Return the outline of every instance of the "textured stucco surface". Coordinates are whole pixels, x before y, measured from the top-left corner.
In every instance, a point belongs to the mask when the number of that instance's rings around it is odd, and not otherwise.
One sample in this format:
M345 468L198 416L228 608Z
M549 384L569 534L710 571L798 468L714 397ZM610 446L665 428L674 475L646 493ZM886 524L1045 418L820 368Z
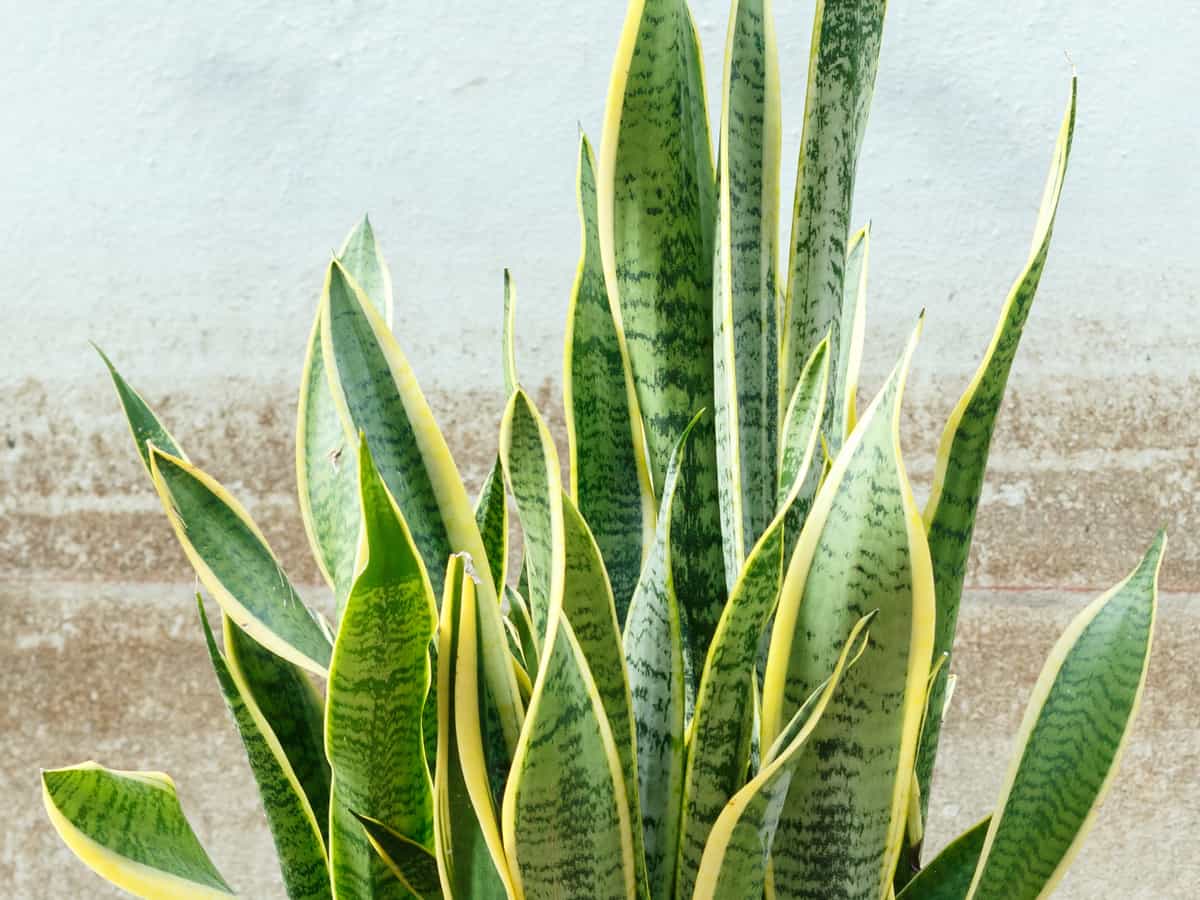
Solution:
M523 378L557 423L562 320L578 247L572 183L578 127L598 141L605 89L624 4L376 1L98 4L56 0L6 9L7 46L0 58L0 397L0 650L6 657L0 781L14 806L0 840L0 879L15 897L105 896L42 823L35 768L94 756L111 765L169 769L213 854L248 897L271 897L269 842L191 618L186 567L136 461L89 338L98 341L160 410L194 457L245 501L299 584L315 580L294 502L291 439L301 354L328 254L358 216L368 210L389 255L397 288L397 333L473 486L492 457L501 402L498 341L502 266L512 267L520 288L519 353ZM981 511L943 784L935 842L972 822L994 797L1025 696L1052 638L1088 595L1122 576L1158 525L1171 529L1164 610L1146 707L1114 793L1062 896L1191 897L1200 824L1200 687L1191 659L1200 633L1200 428L1192 411L1200 385L1200 263L1195 251L1200 182L1194 175L1200 17L1186 0L1165 0L1141 17L1120 3L932 1L892 4L856 197L855 221L874 223L864 388L875 389L921 307L929 312L905 413L905 452L919 494L925 492L941 422L988 340L996 311L1025 254L1073 59L1081 77L1078 133L1053 248L1003 409ZM790 206L813 2L775 1L784 82L784 204ZM714 89L727 5L693 2Z

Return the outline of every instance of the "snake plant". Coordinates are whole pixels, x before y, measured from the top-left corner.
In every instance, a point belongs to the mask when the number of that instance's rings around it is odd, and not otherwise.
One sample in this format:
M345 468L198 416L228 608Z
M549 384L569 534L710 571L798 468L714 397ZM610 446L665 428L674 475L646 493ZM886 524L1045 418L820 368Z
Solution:
M885 0L824 0L817 4L790 242L779 248L780 88L769 0L735 0L730 17L714 160L697 33L684 0L632 0L616 57L598 159L582 137L576 183L582 238L564 343L565 468L544 415L520 384L514 342L515 288L506 273L502 352L505 395L495 462L474 503L402 350L406 327L393 334L393 279L365 218L330 263L306 351L298 408L296 471L303 525L332 596L333 622L301 597L244 507L194 463L141 396L108 364L142 461L202 589L220 607L219 642L199 602L199 630L258 785L290 898L800 898L1020 900L1048 895L1072 859L1112 778L1144 687L1164 537L1158 536L1131 574L1079 613L1051 653L1030 698L1005 785L990 815L928 862L921 853L940 729L950 694L956 621L995 419L1045 262L1070 152L1076 105L1073 81L1028 254L977 369L945 425L927 504L917 506L900 450L901 401L922 325L918 320L891 373L865 410L858 403L871 231L851 229L851 197L879 56ZM102 877L143 897L226 897L234 893L191 828L168 776L84 764L42 773L46 812L66 844Z

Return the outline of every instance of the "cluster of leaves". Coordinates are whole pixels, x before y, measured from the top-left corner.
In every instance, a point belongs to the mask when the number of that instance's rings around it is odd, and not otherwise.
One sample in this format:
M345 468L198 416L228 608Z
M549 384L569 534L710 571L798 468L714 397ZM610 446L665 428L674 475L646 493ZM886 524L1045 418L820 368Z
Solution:
M1028 259L1002 309L993 339L944 431L928 506L919 512L900 453L900 404L921 324L871 405L858 413L869 232L850 233L850 195L877 65L884 0L826 0L818 6L787 268L778 269L779 87L769 2L734 1L726 50L718 155L713 162L697 36L684 0L632 0L614 69L599 164L582 138L577 172L583 248L569 308L564 371L568 482L542 414L519 383L513 337L515 290L506 276L503 354L506 396L496 461L474 505L392 330L392 279L365 219L329 266L301 380L296 465L304 527L336 603L336 628L301 599L243 506L190 459L136 391L111 370L140 455L198 580L221 608L222 650L199 606L209 654L259 787L290 898L905 898L1036 898L1061 878L1111 777L1144 686L1163 536L1127 579L1084 609L1053 650L1030 701L1010 773L993 813L922 869L921 849L958 609L994 421L1047 253L1075 121L1073 84ZM166 775L113 771L92 763L43 773L46 809L63 839L89 866L121 887L146 897L219 897L233 894L195 837ZM510 501L523 535L522 564L510 570Z

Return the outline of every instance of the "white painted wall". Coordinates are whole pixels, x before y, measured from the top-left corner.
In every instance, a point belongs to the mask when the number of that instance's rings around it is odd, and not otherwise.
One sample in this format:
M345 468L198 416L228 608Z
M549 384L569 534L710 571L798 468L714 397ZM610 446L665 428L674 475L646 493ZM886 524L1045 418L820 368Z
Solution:
M201 3L53 1L5 5L5 51L0 57L0 290L3 343L0 386L9 389L31 378L65 386L98 377L86 340L94 337L149 389L184 388L187 379L231 373L274 382L294 380L326 256L361 212L370 211L393 265L399 300L398 331L426 384L451 390L496 386L501 267L512 266L521 289L521 364L529 384L558 376L562 320L578 243L572 185L578 122L597 139L609 68L623 14L622 2L445 2L211 0ZM1159 372L1170 377L1195 364L1199 270L1196 243L1200 15L1191 0L1159 0L1152 15L1112 1L893 2L878 87L859 180L856 219L874 219L869 368L882 370L920 306L931 312L919 365L927 371L965 373L986 341L996 308L1023 258L1068 81L1070 52L1082 78L1077 142L1053 254L1021 365L1037 375ZM785 191L789 196L800 128L812 2L776 1L785 91ZM727 6L716 0L695 0L715 109Z

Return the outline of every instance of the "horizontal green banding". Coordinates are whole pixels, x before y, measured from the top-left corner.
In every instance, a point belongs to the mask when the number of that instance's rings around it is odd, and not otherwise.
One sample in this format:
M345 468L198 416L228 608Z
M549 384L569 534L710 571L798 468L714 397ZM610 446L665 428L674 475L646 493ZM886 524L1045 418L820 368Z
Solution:
M238 628L228 616L223 616L223 633L227 666L236 676L242 688L252 699L281 746L317 820L323 838L327 839L329 796L331 775L323 744L324 716L324 700L303 670L264 648Z
M291 900L327 900L332 897L324 839L314 811L279 741L249 693L218 650L201 601L197 597L200 617L210 658L226 703L238 730L257 786L273 839L284 884Z
M397 834L378 821L364 816L355 816L366 832L372 847L393 873L418 900L439 900L443 897L436 856L421 844Z
M952 841L900 891L895 900L963 900L966 896L991 822L989 816Z
M581 649L568 622L560 616L552 629L505 797L505 840L522 893L527 900L556 900L565 896L600 900L631 900L636 894L634 858L626 792L607 717Z
M1167 538L1161 531L1134 572L1122 583L1080 613L1052 651L1035 688L1018 740L1018 758L1002 793L968 897L972 900L1031 900L1046 896L1057 884L1091 824L1117 766L1144 688L1156 610L1157 578Z
M732 588L745 556L774 517L778 418L778 367L777 276L780 155L780 111L778 62L769 0L739 0L732 5L725 54L718 169L718 193L714 279L714 362L717 453L727 580Z
M377 241L368 216L364 216L346 237L338 253L339 261L383 316L389 328L393 325L394 308L393 287L390 272Z
M436 627L436 606L429 579L405 522L373 462L364 437L359 446L358 463L364 538L362 568L347 599L330 668L324 743L334 776L331 803L330 850L333 885L337 896L372 897L405 897L406 891L370 845L356 814L367 816L422 845L433 846L433 798L422 732L422 714L431 678L428 649Z
M509 542L509 527L508 510L501 462L497 457L481 489L475 505L475 517L487 558L486 562L498 591L503 591L507 577L507 561Z
M993 432L1017 350L1046 262L1058 205L1066 174L1073 135L1076 106L1076 85L1073 78L1069 103L1061 124L1055 152L1040 208L1029 258L1006 299L985 358L952 413L941 438L930 499L924 513L935 574L938 609L934 654L952 653L959 608ZM917 768L923 813L927 812L941 727L941 715L930 716L923 734ZM933 686L931 709L942 710L950 668L948 664Z
M783 322L781 398L789 398L805 359L822 336L830 332L832 347L841 346L841 314L852 201L858 158L865 132L878 64L887 0L822 0L816 7L794 205ZM845 377L835 364L830 377L836 394Z
M200 579L236 624L269 649L321 675L327 670L331 652L330 638L322 620L303 603L262 537L244 511L213 479L180 459L152 449L152 463L155 480L179 538Z
M645 546L652 537L655 501L645 460L638 453L641 426L630 406L631 379L629 366L608 298L600 253L594 161L587 138L581 135L577 186L582 238L581 257L568 311L564 358L564 396L570 464L571 492L599 545L612 587L619 621L623 624L640 570Z
M855 417L859 374L865 331L865 311L869 255L870 225L850 237L847 247L842 292L842 306L837 318L837 343L831 363L831 370L835 375L824 431L831 443L831 449L835 455L852 429Z
M59 835L86 864L119 886L148 888L158 874L162 879L157 888L164 891L173 889L181 896L233 896L233 892L208 857L182 811L172 781L160 773L122 772L106 769L92 762L69 768L42 772L43 798Z

